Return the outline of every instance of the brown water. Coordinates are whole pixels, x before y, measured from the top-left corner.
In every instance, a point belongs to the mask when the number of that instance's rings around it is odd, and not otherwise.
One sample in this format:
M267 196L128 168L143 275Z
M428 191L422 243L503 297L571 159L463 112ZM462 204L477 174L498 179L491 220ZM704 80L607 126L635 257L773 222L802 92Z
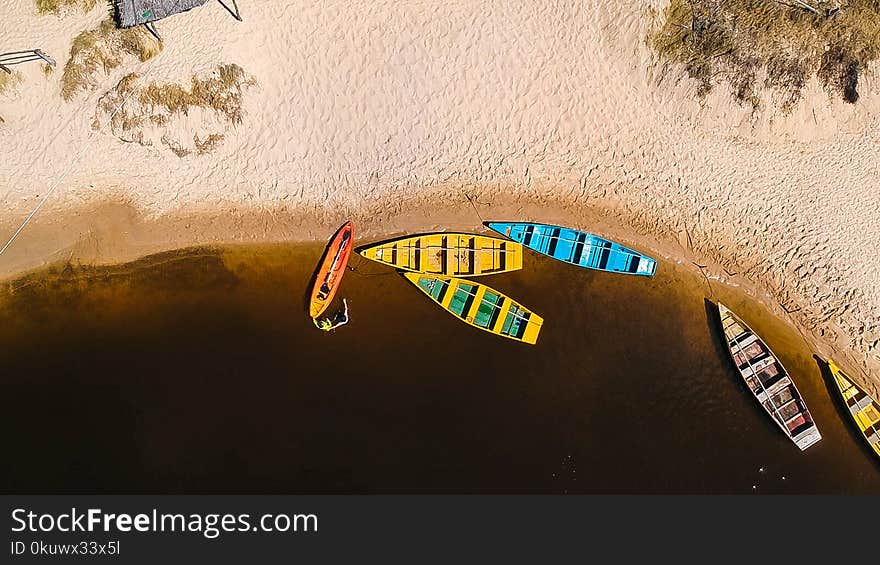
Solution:
M707 314L705 281L684 268L662 261L653 280L580 270L528 253L523 271L480 279L543 315L546 321L537 346L531 347L472 329L442 311L397 274L356 257L340 294L349 298L353 323L329 334L315 330L306 314L305 296L320 246L257 246L170 253L111 268L58 267L0 286L0 368L5 492L222 492L311 493L315 492L622 493L880 493L880 469L849 425L800 335L744 296L715 285L723 300L764 335L794 375L825 439L803 454L783 436L737 378Z

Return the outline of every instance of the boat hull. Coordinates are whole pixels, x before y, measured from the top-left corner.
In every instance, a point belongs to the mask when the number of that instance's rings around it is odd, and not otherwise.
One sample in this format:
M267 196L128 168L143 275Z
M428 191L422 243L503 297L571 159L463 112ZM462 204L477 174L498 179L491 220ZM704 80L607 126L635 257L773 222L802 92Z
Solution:
M404 271L452 277L470 277L494 274L522 269L522 248L520 244L499 238L463 233L432 233L398 239L369 246L358 251L364 257Z
M529 344L535 344L543 324L543 319L507 296L485 285L463 279L406 272L402 274L421 291L452 315L470 325L493 334Z
M330 241L317 271L310 301L310 314L312 318L316 318L324 312L336 295L347 266L353 246L353 223L349 221L339 228Z
M525 222L486 222L487 227L535 251L566 263L585 268L609 272L650 277L654 275L656 268L656 261L652 258L596 235L573 229L553 225Z
M880 404L838 367L833 360L829 359L827 363L844 404L862 436L876 455L880 458Z
M789 374L764 341L756 334L736 314L719 302L718 309L728 350L735 366L749 389L770 417L801 450L805 450L822 439L821 435L801 395Z

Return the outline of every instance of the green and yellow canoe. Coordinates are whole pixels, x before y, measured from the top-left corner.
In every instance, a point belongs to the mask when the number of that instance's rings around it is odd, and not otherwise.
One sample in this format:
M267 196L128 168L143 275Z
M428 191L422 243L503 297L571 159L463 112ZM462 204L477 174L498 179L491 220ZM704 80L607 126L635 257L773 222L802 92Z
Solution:
M435 276L417 273L403 273L405 277L424 293L446 310L469 325L494 334L530 344L535 344L543 323L542 318L500 292L481 284L457 278Z
M844 402L849 412L861 433L875 453L880 457L880 404L838 367L833 360L828 359L827 363Z
M453 277L468 277L494 274L522 269L522 245L512 241L493 237L462 233L431 233L379 243L357 250L364 257L405 271Z

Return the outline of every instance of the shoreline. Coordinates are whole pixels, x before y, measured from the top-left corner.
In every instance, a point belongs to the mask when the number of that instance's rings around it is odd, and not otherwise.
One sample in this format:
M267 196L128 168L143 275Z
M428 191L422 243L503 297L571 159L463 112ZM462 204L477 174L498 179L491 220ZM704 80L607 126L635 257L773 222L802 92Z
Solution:
M510 190L498 191L491 198L486 190L439 191L435 197L397 202L390 212L380 203L364 211L346 214L324 210L317 216L314 210L296 212L288 209L218 210L150 216L119 200L67 212L67 217L37 220L23 232L21 237L0 260L0 282L10 282L59 264L70 263L93 266L119 265L144 260L154 255L189 249L246 245L321 243L349 217L355 222L355 238L358 244L406 234L436 231L460 231L490 233L481 221L515 219L559 224L579 228L613 240L701 275L709 283L706 294L709 298L714 284L728 286L759 302L780 321L797 329L813 351L824 357L833 356L850 367L857 367L861 372L851 371L858 382L876 394L880 383L880 377L872 377L880 367L880 363L872 363L867 352L852 348L852 338L840 335L840 330L809 316L811 305L781 285L782 293L748 276L749 270L738 264L736 254L724 254L735 248L721 240L712 254L704 254L694 242L698 235L688 230L676 236L658 221L647 221L644 212L631 215L617 207L586 204L576 198L567 202L539 196L511 195Z
M61 265L0 287L0 303L7 383L13 391L10 418L40 422L22 432L9 427L13 445L43 445L42 457L29 458L10 481L20 488L82 489L98 482L106 488L150 492L280 488L340 491L439 491L739 493L827 492L880 493L880 476L863 440L856 436L833 387L794 328L744 293L716 285L716 297L742 315L769 342L792 375L824 438L806 457L784 434L749 393L731 364L703 278L686 266L659 258L654 278L623 276L577 268L528 252L524 269L478 279L546 318L536 345L530 346L481 332L450 316L389 267L354 257L334 308L347 298L352 322L332 334L316 330L307 313L312 276L325 247L323 243L216 246L166 253L118 266ZM644 433L645 422L663 422L664 433ZM66 473L52 472L67 461L87 461ZM95 424L114 421L107 433L93 434ZM649 481L641 471L646 461L653 462ZM253 466L273 470L254 479ZM632 476L620 477L620 468L634 469ZM634 438L621 450L619 436Z
M0 164L0 232L4 241L55 186L58 190L0 261L0 279L51 262L103 263L125 261L170 249L226 243L322 241L346 218L354 219L358 239L438 229L479 230L481 222L464 195L474 195L481 218L538 220L581 228L704 271L713 282L743 286L784 319L792 319L823 356L835 350L853 352L847 368L868 370L874 392L880 384L880 280L872 253L880 236L880 191L880 87L876 64L864 73L857 105L831 97L814 78L805 83L800 102L787 114L774 105L772 91L760 90L761 112L739 105L723 87L698 100L684 70L659 61L646 41L667 1L616 3L500 2L402 6L394 2L349 5L305 2L296 9L272 1L251 6L244 22L234 21L216 2L162 21L165 49L149 61L125 55L116 67L94 74L75 97L63 99L64 65L77 36L100 27L108 7L48 18L21 2L10 11L9 43L37 46L58 59L59 68L45 75L38 65L20 66L22 81L0 98L0 141L13 149ZM204 104L180 113L141 101L125 111L134 129L93 129L94 122L107 123L101 105L132 72L162 92L195 83L216 85L219 69L239 66L244 80L210 92L232 94L234 120Z

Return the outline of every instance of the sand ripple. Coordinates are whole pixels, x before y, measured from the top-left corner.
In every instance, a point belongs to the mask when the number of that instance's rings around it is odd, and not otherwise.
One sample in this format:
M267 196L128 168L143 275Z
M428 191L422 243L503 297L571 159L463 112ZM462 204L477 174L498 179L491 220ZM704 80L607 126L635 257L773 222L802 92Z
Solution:
M245 121L209 156L186 163L162 149L120 143L114 135L98 135L44 213L48 216L77 205L117 195L150 216L211 209L295 210L332 224L340 213L374 212L369 217L378 230L397 228L395 215L409 199L449 201L468 188L488 202L507 193L529 201L536 217L545 208L572 206L605 210L639 232L718 265L717 277L759 283L820 339L823 347L846 346L875 368L880 364L880 277L876 268L880 199L880 91L866 78L858 105L831 100L816 83L807 83L802 102L787 116L770 109L758 115L733 103L721 88L701 103L693 99L693 86L673 70L662 73L645 42L652 18L648 8L663 8L663 2L610 1L410 1L259 3L243 6L245 23L235 22L215 3L159 24L168 44L156 61L129 65L108 76L102 90L66 104L60 100L57 77L43 78L37 68L27 70L16 101L0 103L5 120L0 142L17 147L0 161L0 196L6 209L1 225L12 225L70 162L72 148L87 140L98 99L129 72L151 72L150 80L181 81L225 63L236 63L254 75L261 87L244 101ZM5 32L11 45L65 54L74 35L102 18L101 7L83 16L36 18L28 2L17 0L6 10L16 22ZM274 233L271 224L257 234L231 229L228 240ZM312 237L311 231L285 226L284 236ZM437 223L423 207L416 214L424 224ZM205 234L194 227L186 236L196 242Z

